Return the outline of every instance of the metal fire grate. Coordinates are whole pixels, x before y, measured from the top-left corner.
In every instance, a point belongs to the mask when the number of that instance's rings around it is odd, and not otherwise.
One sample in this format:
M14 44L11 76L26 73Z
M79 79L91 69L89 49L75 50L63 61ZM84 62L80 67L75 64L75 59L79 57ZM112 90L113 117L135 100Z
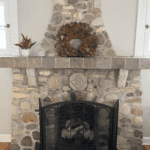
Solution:
M74 100L70 101L61 102L53 104L47 104L46 106L42 106L42 102L39 98L40 125L40 136L41 150L98 150L116 150L117 138L118 116L119 100L117 100L116 104L112 107L103 104L81 100L79 101ZM74 99L73 95L71 99Z

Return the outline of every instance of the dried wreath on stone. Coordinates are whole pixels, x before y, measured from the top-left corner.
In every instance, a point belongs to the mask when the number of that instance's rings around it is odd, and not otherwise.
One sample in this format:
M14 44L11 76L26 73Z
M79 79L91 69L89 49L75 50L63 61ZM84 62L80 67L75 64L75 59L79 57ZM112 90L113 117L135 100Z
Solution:
M78 22L80 23L75 22L71 22L70 24L63 25L59 30L57 34L58 39L59 39L55 45L55 46L57 50L58 55L64 57L76 57L74 56L81 57L90 57L95 56L96 49L97 45L98 39L95 32L93 34L90 32L94 30L88 25L89 24Z

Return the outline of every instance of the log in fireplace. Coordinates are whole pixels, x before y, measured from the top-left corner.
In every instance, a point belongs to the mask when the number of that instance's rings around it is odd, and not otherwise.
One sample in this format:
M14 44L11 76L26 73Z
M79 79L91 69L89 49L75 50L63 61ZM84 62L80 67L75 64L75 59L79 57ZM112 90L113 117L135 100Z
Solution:
M42 103L49 100L45 98L43 101L39 98L39 102L40 132L40 136L41 150L116 150L117 140L118 118L119 99L113 107L98 103L81 100L76 100L76 95L72 91L71 96L71 101L60 102L52 104L48 104L43 107Z

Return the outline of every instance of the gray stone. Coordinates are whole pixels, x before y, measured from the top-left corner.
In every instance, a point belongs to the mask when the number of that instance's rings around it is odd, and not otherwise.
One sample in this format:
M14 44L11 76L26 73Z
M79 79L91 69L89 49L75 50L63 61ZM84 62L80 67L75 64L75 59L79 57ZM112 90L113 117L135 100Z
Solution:
M59 57L55 58L55 68L69 68L70 66L70 59L68 58L62 58Z
M137 58L126 58L126 68L124 69L139 69L139 59Z
M63 92L62 95L63 100L65 101L69 101L70 99L69 93L67 92Z
M112 81L108 80L102 80L100 83L100 87L103 88L108 88L112 87Z
M40 150L40 143L39 142L35 142L35 150Z
M86 9L87 7L88 6L84 3L77 3L76 6L77 9Z
M11 150L20 150L20 146L17 144L11 144Z
M56 36L54 36L54 34L47 32L46 31L45 36L48 38L53 38L51 39L56 40Z
M97 57L97 61L96 68L101 69L110 69L111 65L111 58L105 57Z
M138 139L131 138L127 140L128 143L132 145L142 145L142 140Z
M118 126L117 135L120 135L121 131L121 128L119 127Z
M144 58L140 58L140 64L139 69L150 69L150 59Z
M131 149L129 150L143 150L143 146L141 145L137 146L131 146Z
M105 97L106 100L111 101L119 99L118 98L117 94L107 94Z
M31 150L33 149L27 148L23 148L23 150Z
M40 132L35 131L33 132L32 133L33 139L36 140L40 140Z
M55 58L44 58L43 56L42 61L42 67L47 68L55 68Z
M104 23L102 18L100 17L99 17L95 19L91 22L91 26L102 26Z
M131 119L123 117L120 121L121 122L131 122Z
M115 78L115 71L110 71L108 74L107 78L111 80L114 80Z
M112 58L111 70L112 69L124 69L125 65L125 58Z
M122 88L125 87L126 83L126 81L128 74L128 70L120 69L119 74L117 86L118 88Z
M126 122L122 124L122 127L130 127L130 124Z
M129 138L133 137L133 133L130 133L124 132L123 137Z
M70 45L75 49L79 49L80 45L81 47L82 41L79 39L73 39L70 41Z
M22 142L20 142L22 146L32 146L32 141L30 136L26 136L20 141Z
M98 39L98 44L100 44L101 45L105 43L105 39L103 35L101 34L99 34L97 35Z
M55 25L59 24L62 20L63 19L60 13L53 13L51 20L51 23Z
M79 0L68 0L68 4L76 4L78 1Z
M82 58L70 58L70 68L84 68L84 59Z
M74 90L84 90L87 86L87 78L84 74L80 73L75 73L71 76L70 77L70 87Z
M26 124L26 129L31 130L36 129L36 124L28 124L27 126Z
M141 70L139 69L131 69L133 70L129 70L127 81L128 80L130 80L128 81L133 80L134 76L140 75Z
M112 48L112 44L110 40L107 40L103 46L107 48Z
M56 90L48 90L48 94L50 97L54 97L57 92Z
M129 87L141 88L142 86L140 82L138 81L136 82L129 82Z
M72 89L68 86L63 86L63 91L70 91Z
M110 88L110 90L109 88L107 92L110 93L118 93L116 94L120 93L120 89L116 88Z
M142 140L143 136L143 132L139 130L135 130L134 133L135 137L140 137Z
M133 91L132 93L127 93L127 97L133 97L134 95Z

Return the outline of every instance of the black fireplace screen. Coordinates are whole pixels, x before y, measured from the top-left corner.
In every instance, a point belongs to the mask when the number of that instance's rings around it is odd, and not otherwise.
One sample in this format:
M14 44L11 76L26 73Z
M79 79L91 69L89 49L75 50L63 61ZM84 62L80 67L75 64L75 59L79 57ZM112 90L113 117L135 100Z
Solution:
M47 105L43 107L41 105L41 101L39 98L40 125L40 136L41 150L116 150L117 138L118 116L119 100L117 100L116 104L112 107L102 104L94 102L84 101L68 101Z

